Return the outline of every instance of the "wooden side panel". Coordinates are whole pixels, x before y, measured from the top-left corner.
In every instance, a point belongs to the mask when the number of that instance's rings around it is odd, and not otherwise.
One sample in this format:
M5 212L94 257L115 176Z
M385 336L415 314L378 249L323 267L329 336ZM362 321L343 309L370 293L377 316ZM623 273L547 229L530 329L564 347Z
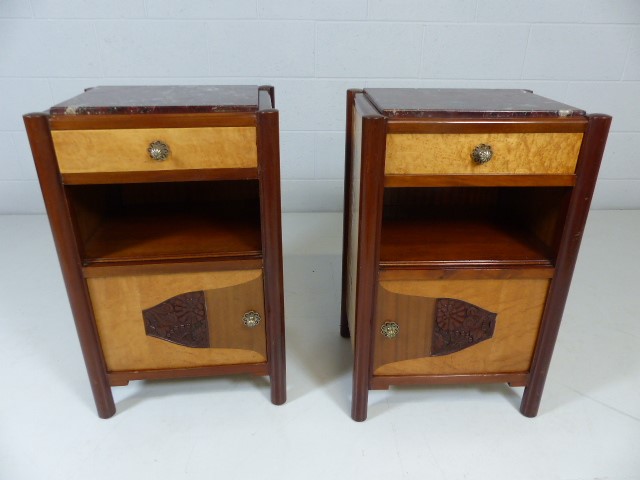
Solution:
M380 281L381 291L433 298L455 298L474 305L488 311L497 313L493 338L481 342L458 352L446 355L395 362L382 365L378 358L378 349L374 354L376 367L373 375L427 375L505 373L527 372L529 370L550 281L546 279L513 279L509 280L486 280ZM376 336L379 332L381 324L390 319L379 314L376 319ZM409 342L424 342L419 337L412 332ZM393 306L381 308L381 313L390 310L394 310ZM404 318L398 321L402 331ZM413 315L407 311L406 315Z
M265 362L264 347L258 350L221 348L193 348L177 345L146 335L142 311L160 304L166 300L182 293L201 290L225 289L253 282L262 282L262 270L244 270L239 271L169 274L142 276L96 277L87 280L108 372L138 370L179 368ZM255 304L262 300L231 295L224 300L223 312L233 310L230 304L236 303L240 309L264 311ZM252 286L239 289L243 295L254 290ZM264 329L258 333L264 337Z
M351 194L350 204L351 206L349 232L349 242L347 254L347 275L348 275L346 292L347 300L347 316L352 346L355 346L356 330L356 296L358 268L358 255L360 200L361 164L362 142L362 114L354 107L354 116L353 126L349 127L353 129L352 156L352 167L351 176L352 182L350 190Z
M97 130L55 130L52 134L61 173L129 172L140 171L149 171L153 172L192 169L221 168L248 168L257 167L256 127L206 127L204 128L165 128L118 130L113 129ZM150 143L159 140L168 145L171 152L168 158L162 162L151 159L147 150Z
M494 174L574 174L583 133L488 133L486 134L391 134L387 136L387 148L385 174L390 175L415 174L471 174L475 175ZM479 165L472 160L471 154L476 146L483 143L491 145L493 150L493 158L485 164Z

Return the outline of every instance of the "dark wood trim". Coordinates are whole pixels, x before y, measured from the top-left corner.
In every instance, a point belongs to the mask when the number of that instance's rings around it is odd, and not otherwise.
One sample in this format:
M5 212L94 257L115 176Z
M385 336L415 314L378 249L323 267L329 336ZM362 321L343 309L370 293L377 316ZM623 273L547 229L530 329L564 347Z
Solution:
M508 383L512 386L525 386L529 380L527 373L509 373L505 374L463 374L441 375L421 375L399 376L373 376L370 387L373 390L385 390L394 385L400 386L405 385L441 385L491 383Z
M111 386L125 386L129 381L136 380L156 380L195 377L203 377L235 374L268 375L268 368L266 363L258 364L220 365L219 366L186 368L177 368L167 369L113 372L107 374Z
M344 338L349 338L350 334L348 322L347 303L348 275L348 253L350 241L351 209L352 156L353 148L353 111L355 99L355 95L363 90L353 89L347 90L346 114L345 166L344 183L343 196L344 194L343 211L343 234L342 279L341 314L340 319L340 335Z
M377 277L383 204L384 180L384 166L386 142L386 120L361 94L356 94L355 102L362 115L362 153L359 208L358 238L367 240L358 242L358 253L357 270L358 276L356 293L355 346L353 381L352 418L356 421L365 421L367 414L368 391L372 372L372 359L373 353L371 335L374 318L377 292Z
M69 206L60 177L49 127L49 118L45 113L28 114L23 117L32 151L44 200L70 303L98 414L102 418L109 418L115 414L115 406L106 371L106 367L92 311L88 290L82 273L81 260L76 247L76 237L69 211Z
M533 417L537 415L543 390L568 293L597 177L612 117L602 114L588 115L589 123L580 151L577 168L577 183L572 194L557 259L556 273L551 283L531 368L531 376L529 384L524 393L520 409L523 415Z
M480 187L485 186L497 187L504 186L508 187L567 186L574 186L576 179L575 175L501 175L497 174L469 175L460 174L458 175L385 175L384 183L386 187L435 187L476 186Z
M51 130L77 130L110 129L174 128L207 127L233 127L256 126L256 117L254 113L205 113L203 114L129 114L107 115L69 115L50 117L49 121Z
M119 276L151 275L181 273L196 273L214 271L245 270L261 269L263 265L261 259L241 260L224 259L212 261L202 261L198 262L186 259L180 262L157 263L147 264L92 266L83 267L83 273L85 278L93 278Z
M584 132L587 126L587 119L583 117L568 117L566 118L530 118L508 119L487 119L471 118L467 119L431 118L401 119L402 120L389 119L387 132L391 134L400 133L465 133L469 134L476 133L577 133Z
M476 280L485 279L529 279L552 278L554 273L554 268L545 268L541 267L533 268L514 268L510 269L502 268L480 268L476 269L455 267L450 269L403 269L405 270L392 269L386 270L381 268L379 272L379 281L394 281L401 280L405 281L426 280L455 280L472 279Z
M105 172L73 173L65 173L61 174L63 184L70 185L93 184L108 184L170 182L200 181L215 180L249 180L258 178L258 169L257 168L230 168L208 169L197 169L162 171Z
M275 109L264 109L257 113L257 135L260 185L260 201L264 276L265 310L267 319L266 330L269 373L271 381L271 402L279 406L286 401L286 376L284 312L282 257L280 171L279 146L279 112Z

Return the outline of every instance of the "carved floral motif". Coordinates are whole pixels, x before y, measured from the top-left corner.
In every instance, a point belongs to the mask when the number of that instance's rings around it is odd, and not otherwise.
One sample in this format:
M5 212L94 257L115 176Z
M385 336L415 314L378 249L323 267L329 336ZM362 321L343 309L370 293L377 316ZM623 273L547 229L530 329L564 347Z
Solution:
M161 303L142 312L145 325L145 330L147 335L188 347L205 348L210 347L208 324L204 291L194 291L175 296Z
M492 338L495 328L496 314L466 302L460 300L448 298L441 298L436 300L436 315L432 340L431 356L438 356L453 353L464 349L488 339Z

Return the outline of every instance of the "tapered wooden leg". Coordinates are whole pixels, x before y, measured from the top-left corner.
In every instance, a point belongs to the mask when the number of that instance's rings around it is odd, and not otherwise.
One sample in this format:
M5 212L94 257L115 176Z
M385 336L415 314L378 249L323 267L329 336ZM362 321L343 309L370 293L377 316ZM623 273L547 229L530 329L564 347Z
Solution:
M36 166L39 180L66 288L93 394L98 413L101 418L108 418L114 415L116 410L109 382L107 376L104 358L94 320L86 284L82 272L80 257L76 244L76 236L64 187L61 182L50 131L48 115L42 113L24 115L24 120Z
M341 316L340 329L340 335L344 338L350 338L350 332L348 322L345 314Z
M286 402L286 383L285 338L282 258L280 170L279 155L279 112L268 105L258 113L258 146L260 169L261 224L263 249L263 261L265 277L264 287L265 293L265 307L267 314L267 335L270 379L271 383L271 400L273 404L280 405ZM267 89L271 98L269 102L273 105L273 89ZM266 93L261 91L261 96Z

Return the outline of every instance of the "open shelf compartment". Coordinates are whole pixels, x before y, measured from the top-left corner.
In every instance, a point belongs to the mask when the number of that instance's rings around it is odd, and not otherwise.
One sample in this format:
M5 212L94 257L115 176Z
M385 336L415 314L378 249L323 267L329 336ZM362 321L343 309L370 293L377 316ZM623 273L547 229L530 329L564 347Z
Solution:
M555 266L562 217L566 211L569 190L561 187L502 188L488 187L464 187L460 188L387 188L385 192L380 251L380 265L381 269L452 268L551 268Z
M111 265L138 263L158 263L185 260L253 259L262 257L259 198L257 180L241 181L208 181L198 182L67 186L71 199L77 233L80 238L80 250L84 266Z

